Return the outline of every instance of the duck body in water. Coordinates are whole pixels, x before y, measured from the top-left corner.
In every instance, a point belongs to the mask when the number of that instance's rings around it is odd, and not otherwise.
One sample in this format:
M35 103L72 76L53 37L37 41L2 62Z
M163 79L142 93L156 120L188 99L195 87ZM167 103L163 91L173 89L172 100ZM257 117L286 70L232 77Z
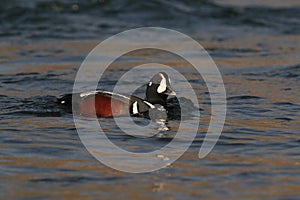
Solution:
M176 94L171 87L170 83L170 79L168 75L164 72L160 72L154 75L147 85L146 94L146 98L144 99L136 96L132 96L105 91L101 90L79 93L68 94L60 96L57 100L59 104L70 111L72 111L72 102L73 104L73 110L78 114L86 116L93 116L96 114L97 117L109 117L127 115L134 115L149 116L149 110L154 109L163 110L167 111L168 97L171 96L176 96Z

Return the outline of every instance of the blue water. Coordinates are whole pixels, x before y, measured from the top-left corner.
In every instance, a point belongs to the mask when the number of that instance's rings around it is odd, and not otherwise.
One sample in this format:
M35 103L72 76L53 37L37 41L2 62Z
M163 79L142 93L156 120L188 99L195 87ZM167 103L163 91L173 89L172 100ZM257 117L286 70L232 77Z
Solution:
M161 0L147 1L120 0L112 1L67 1L29 0L27 1L11 1L0 4L0 149L0 199L80 198L99 199L156 199L160 198L169 199L298 199L300 194L300 140L299 136L300 122L300 52L300 4L297 0L243 3L234 1L165 1ZM172 165L152 173L138 174L129 174L110 169L99 162L89 154L81 142L75 128L72 115L55 104L55 99L59 95L71 92L77 70L87 54L100 42L112 35L128 29L145 26L156 26L174 29L182 32L197 40L210 54L222 73L227 93L227 114L225 126L218 142L211 153L203 159L198 159L198 152L208 125L210 116L210 99L205 83L191 72L186 63L168 54L148 51L132 53L117 61L106 73L105 77L100 84L103 89L111 89L121 74L132 66L151 61L158 61L181 70L196 89L200 103L201 123L195 140L186 153ZM100 119L109 136L114 143L136 152L144 152L168 144L176 132L178 121L170 121L168 125L172 128L164 138L139 139L124 135L115 125L112 119ZM185 134L190 134L187 126Z

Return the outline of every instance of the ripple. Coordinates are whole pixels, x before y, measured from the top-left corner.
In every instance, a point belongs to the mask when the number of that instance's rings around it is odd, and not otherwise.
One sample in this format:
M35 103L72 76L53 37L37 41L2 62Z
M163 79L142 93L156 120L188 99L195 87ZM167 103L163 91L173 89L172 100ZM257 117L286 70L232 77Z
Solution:
M244 100L259 99L264 99L262 97L247 95L242 95L240 96L236 96L228 97L227 99L228 101L233 100Z

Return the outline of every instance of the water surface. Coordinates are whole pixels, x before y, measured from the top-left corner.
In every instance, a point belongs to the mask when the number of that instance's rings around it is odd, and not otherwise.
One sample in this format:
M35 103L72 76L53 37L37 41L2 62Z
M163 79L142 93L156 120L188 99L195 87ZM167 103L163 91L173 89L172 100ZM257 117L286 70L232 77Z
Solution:
M71 3L67 1L32 0L28 1L12 1L0 5L0 149L0 175L1 179L0 196L4 199L63 198L118 199L116 198L145 199L163 198L168 199L228 199L297 199L300 194L300 141L299 137L300 121L300 58L299 54L300 46L300 9L298 0L290 0L285 3L274 1L250 1L254 4L245 4L234 1L166 1L157 0L146 2L129 0L123 1L78 1ZM228 112L224 129L219 141L213 150L205 159L198 160L198 152L209 122L210 110L210 99L204 82L188 70L186 63L167 54L159 54L150 51L129 55L112 65L100 85L105 89L112 88L118 76L130 67L156 60L181 70L197 90L201 111L201 123L195 141L186 153L177 161L168 167L152 173L140 174L129 174L116 171L106 167L93 158L87 151L81 142L76 131L72 116L54 103L56 96L72 91L73 82L77 71L88 52L107 37L124 30L143 26L160 26L177 30L189 35L198 41L207 49L222 73L227 93ZM134 151L146 151L156 146L168 144L169 139L138 140L120 133L110 119L101 119L110 134L112 141ZM177 121L172 121L169 126L176 127ZM175 133L176 128L169 133ZM185 134L189 134L188 127Z

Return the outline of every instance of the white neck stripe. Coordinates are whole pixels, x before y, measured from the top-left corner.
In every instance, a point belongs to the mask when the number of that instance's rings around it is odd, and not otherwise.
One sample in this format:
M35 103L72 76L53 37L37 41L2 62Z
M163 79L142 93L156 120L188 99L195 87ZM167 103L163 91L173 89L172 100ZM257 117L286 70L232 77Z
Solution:
M133 114L138 114L139 113L138 108L138 103L136 100L133 104L133 109L132 107L133 111Z

